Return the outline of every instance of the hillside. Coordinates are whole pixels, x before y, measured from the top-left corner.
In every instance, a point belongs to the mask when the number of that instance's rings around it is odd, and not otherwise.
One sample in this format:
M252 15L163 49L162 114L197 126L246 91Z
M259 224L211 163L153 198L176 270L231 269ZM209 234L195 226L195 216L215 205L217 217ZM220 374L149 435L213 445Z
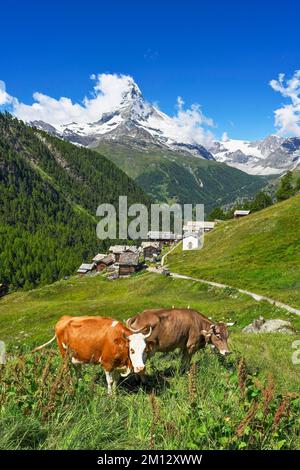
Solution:
M251 335L242 333L241 328L262 314L266 318L288 318L299 331L300 319L264 302L257 302L230 289L216 289L193 282L143 272L130 278L110 281L103 275L70 278L32 291L14 293L0 299L0 338L7 343L9 361L6 368L0 369L0 419L5 425L0 428L0 448L5 449L197 449L293 449L299 447L299 400L296 395L299 390L298 366L293 365L291 359L291 339L300 338L281 334ZM118 386L118 398L107 397L104 373L100 367L84 365L80 382L71 367L62 362L55 345L35 354L29 352L33 347L51 338L56 320L63 314L109 316L119 319L125 319L144 309L172 305L195 308L216 320L237 320L236 325L232 328L229 343L232 355L224 359L207 348L194 356L195 364L188 375L179 373L179 356L177 352L166 355L156 355L147 366L148 382L143 388L132 375ZM278 419L279 406L282 411Z
M300 194L283 202L238 220L232 220L220 223L213 231L205 236L205 243L202 250L190 252L182 252L180 247L168 257L168 265L172 271L220 282L254 291L282 301L299 308L300 304L300 278L299 274L300 258Z
M215 207L232 202L237 198L251 196L266 184L269 178L258 176L251 176L241 171L218 162L182 153L147 145L144 149L134 144L134 140L123 137L122 141L108 142L102 142L96 149L112 161L131 177L153 198L157 201L187 203L204 203L206 215Z
M290 353L290 336L269 334L262 343L259 336L241 334L241 329L262 314L266 318L280 318L289 319L298 331L300 327L300 318L263 302L257 302L247 296L231 290L211 288L200 283L181 280L145 272L134 276L113 281L106 280L105 275L88 276L84 277L76 276L27 292L19 292L11 294L0 299L0 338L6 342L9 350L27 351L34 346L45 341L53 335L53 327L58 318L63 315L95 315L110 316L117 319L126 319L147 308L169 307L173 304L177 307L190 307L198 310L217 321L237 321L236 325L231 330L230 342L233 349L244 355L252 370L258 369L265 375L271 370L279 388L295 389L297 378L294 365L288 360ZM280 362L273 359L276 355L281 356L286 363L284 371ZM266 359L261 362L261 355ZM247 343L242 339L247 337ZM277 349L280 342L280 351Z
M95 231L97 220L95 216L97 206L105 201L117 205L119 195L128 195L129 203L136 202L149 203L149 199L135 182L104 157L93 151L75 146L40 131L37 131L8 115L0 114L0 231L1 235L0 260L0 281L8 283L11 288L25 287L29 288L41 283L45 284L74 272L83 259L88 259L104 247L103 242L97 240Z

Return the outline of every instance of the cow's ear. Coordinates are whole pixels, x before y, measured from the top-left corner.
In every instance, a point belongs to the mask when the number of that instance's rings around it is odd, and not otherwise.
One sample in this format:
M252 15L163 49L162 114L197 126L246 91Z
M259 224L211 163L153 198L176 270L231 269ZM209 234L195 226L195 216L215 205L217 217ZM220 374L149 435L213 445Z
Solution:
M151 352L152 351L155 344L155 342L150 340L151 341L147 341L146 346L146 350L147 352Z

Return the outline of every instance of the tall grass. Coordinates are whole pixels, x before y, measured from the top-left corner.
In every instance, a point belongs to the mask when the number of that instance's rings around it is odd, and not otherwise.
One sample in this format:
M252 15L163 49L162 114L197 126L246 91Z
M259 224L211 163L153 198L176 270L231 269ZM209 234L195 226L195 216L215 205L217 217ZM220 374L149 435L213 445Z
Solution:
M5 449L210 449L299 449L299 397L295 394L278 394L271 376L265 381L259 380L256 374L248 371L246 361L237 355L226 360L208 351L196 353L197 364L192 364L189 374L180 375L178 355L174 353L166 357L156 355L149 367L148 382L144 388L133 375L119 384L117 395L111 397L107 395L104 375L99 367L85 365L79 380L67 361L63 362L55 351L49 350L36 355L28 354L9 360L8 364L0 370L0 448Z

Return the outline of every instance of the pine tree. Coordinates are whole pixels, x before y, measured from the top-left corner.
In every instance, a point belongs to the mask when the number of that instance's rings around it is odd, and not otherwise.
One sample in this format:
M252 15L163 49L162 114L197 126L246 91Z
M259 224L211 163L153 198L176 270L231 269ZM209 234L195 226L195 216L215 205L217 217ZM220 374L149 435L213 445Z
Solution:
M261 210L271 205L272 205L273 201L272 202L272 197L263 191L261 191L257 193L252 201L250 206L250 210L254 212L257 211Z
M295 193L295 189L293 185L293 175L291 171L288 171L281 179L280 186L276 194L276 197L278 201L282 201L287 199L294 195Z

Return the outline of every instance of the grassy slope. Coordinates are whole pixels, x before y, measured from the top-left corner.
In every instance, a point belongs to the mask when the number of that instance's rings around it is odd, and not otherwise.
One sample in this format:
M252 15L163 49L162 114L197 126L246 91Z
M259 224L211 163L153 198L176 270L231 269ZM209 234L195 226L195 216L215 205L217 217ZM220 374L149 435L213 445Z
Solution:
M137 182L146 192L158 201L177 201L181 203L204 203L206 212L209 213L213 207L234 201L237 197L242 196L252 195L265 185L268 179L264 177L254 177L223 164L194 157L182 156L170 151L163 151L152 148L142 151L129 144L109 143L102 143L97 150L110 159Z
M240 329L260 315L270 318L277 317L291 319L296 328L300 329L300 319L286 313L263 302L259 303L234 291L215 289L193 282L177 280L148 273L143 273L130 278L110 282L101 276L77 278L77 277L25 293L15 293L0 299L0 338L8 343L10 349L20 348L25 350L45 341L53 335L53 327L57 319L63 314L78 315L104 315L119 319L125 319L146 308L168 307L172 305L195 308L216 320L237 320L231 339L234 349L245 355L250 367L262 369L265 373L272 371L280 388L295 389L297 381L295 367L290 362L291 348L291 336L267 335L263 341L261 337L241 334ZM260 361L263 355L264 361ZM282 369L282 361L285 365ZM274 357L279 359L274 361Z
M148 273L143 273L127 279L108 281L102 276L74 278L28 292L11 294L0 300L0 338L7 340L10 358L13 352L17 357L9 362L6 368L0 368L0 421L0 448L5 449L158 449L234 449L251 448L258 449L299 448L298 426L299 400L290 395L289 416L284 412L279 424L274 425L276 412L283 405L286 392L293 393L299 390L298 369L291 362L291 342L296 338L284 335L245 335L240 332L241 327L257 316L290 318L299 329L299 320L266 303L258 303L232 290L216 290L195 282L177 280ZM25 351L51 337L56 319L63 314L79 315L86 314L108 315L121 320L147 307L168 306L173 305L181 306L189 305L217 319L238 319L237 326L233 328L230 343L233 354L224 360L207 349L196 354L197 369L186 376L178 373L179 362L177 352L163 358L157 354L148 367L148 386L143 388L131 377L120 385L116 399L107 397L104 375L100 368L89 366L83 367L82 380L78 381L67 365L62 363L55 346L34 355ZM257 401L258 409L246 426L241 425ZM247 375L243 375L240 360L241 355L246 359ZM270 396L269 411L265 412L266 396ZM275 394L272 390L270 374L275 378Z
M168 259L169 266L174 272L226 283L235 287L240 287L267 295L277 300L281 300L295 307L300 307L300 194L291 199L239 220L233 220L219 224L214 231L206 235L203 249L199 251L181 253L181 247L174 251Z

